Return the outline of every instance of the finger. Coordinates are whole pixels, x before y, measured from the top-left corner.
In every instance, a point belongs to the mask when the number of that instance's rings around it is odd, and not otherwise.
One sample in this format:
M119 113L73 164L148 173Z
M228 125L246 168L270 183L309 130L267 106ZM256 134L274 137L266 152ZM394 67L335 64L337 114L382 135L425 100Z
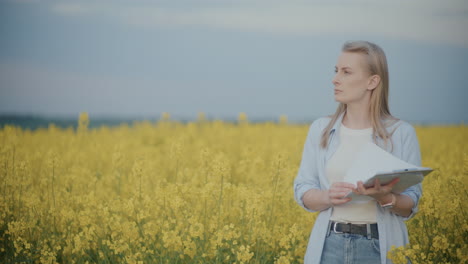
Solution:
M357 187L358 191L362 194L365 194L366 192L366 187L365 189L364 185L362 181L359 181L358 184L358 189Z
M381 190L382 191L380 192L387 193L391 192L394 186L398 183L399 179L400 178L396 178L387 184L382 186Z
M378 191L380 191L381 186L380 183L379 179L377 178L375 181L375 189Z
M348 188L350 189L355 188L355 185L351 183L345 182L336 182L332 184L332 186L340 188Z
M352 191L352 188L334 187L332 187L329 192L331 194L335 196L339 195L343 193L348 193Z
M361 191L356 188L356 189L353 190L353 194L354 193L357 195L365 195L365 194L361 192Z
M332 200L332 204L337 205L339 205L347 203L353 199L349 198L345 198L343 199L334 199Z
M329 198L336 199L340 199L347 195L350 191L351 190L343 190L345 191L341 191L331 192L329 196L331 197Z
M396 178L391 181L387 184L384 186L394 187L392 186L396 185L400 180L399 176L398 178Z

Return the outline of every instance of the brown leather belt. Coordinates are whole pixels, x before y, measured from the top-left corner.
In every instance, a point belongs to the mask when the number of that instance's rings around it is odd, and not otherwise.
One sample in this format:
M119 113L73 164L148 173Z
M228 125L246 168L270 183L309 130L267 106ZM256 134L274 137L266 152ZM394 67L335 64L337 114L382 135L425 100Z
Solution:
M330 226L330 231L332 231L336 233L343 233L358 234L366 237L370 239L371 238L379 239L377 224L359 224L343 223L335 222L331 221Z

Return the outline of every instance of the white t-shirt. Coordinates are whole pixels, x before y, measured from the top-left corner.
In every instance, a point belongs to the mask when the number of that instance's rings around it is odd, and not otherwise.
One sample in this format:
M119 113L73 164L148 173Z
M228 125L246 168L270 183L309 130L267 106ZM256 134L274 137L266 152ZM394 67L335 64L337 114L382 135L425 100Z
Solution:
M326 174L330 183L339 182L343 181L346 172L351 165L357 152L366 142L372 142L372 128L364 129L350 129L341 124L339 138L340 136L340 144L335 152L326 165ZM331 218L332 221L341 222L360 224L367 223L377 223L376 201L370 197L362 201L352 201L342 205L338 205L333 207Z

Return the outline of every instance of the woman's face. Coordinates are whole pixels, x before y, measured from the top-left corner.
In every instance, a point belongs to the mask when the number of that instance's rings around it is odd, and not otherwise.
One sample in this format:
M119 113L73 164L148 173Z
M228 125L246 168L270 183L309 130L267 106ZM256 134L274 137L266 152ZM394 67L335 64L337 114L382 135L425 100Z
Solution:
M335 100L341 103L347 104L354 103L362 103L370 99L370 94L373 87L370 81L371 77L367 69L364 55L360 53L344 52L339 56L335 70L336 74L332 81L334 85L334 92Z

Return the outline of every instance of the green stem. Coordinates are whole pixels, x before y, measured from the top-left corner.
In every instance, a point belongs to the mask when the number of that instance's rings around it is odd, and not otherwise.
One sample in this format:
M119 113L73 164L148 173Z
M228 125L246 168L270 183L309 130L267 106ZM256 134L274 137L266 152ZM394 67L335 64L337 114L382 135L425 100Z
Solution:
M218 230L220 226L221 214L222 203L223 195L223 187L224 179L224 175L225 174L221 173L221 180L220 193L218 205Z
M273 221L273 216L275 201L276 192L279 179L279 175L280 165L281 163L282 162L278 161L277 170L273 181L274 181L272 200L272 202L271 207L269 220L270 224L274 224Z

